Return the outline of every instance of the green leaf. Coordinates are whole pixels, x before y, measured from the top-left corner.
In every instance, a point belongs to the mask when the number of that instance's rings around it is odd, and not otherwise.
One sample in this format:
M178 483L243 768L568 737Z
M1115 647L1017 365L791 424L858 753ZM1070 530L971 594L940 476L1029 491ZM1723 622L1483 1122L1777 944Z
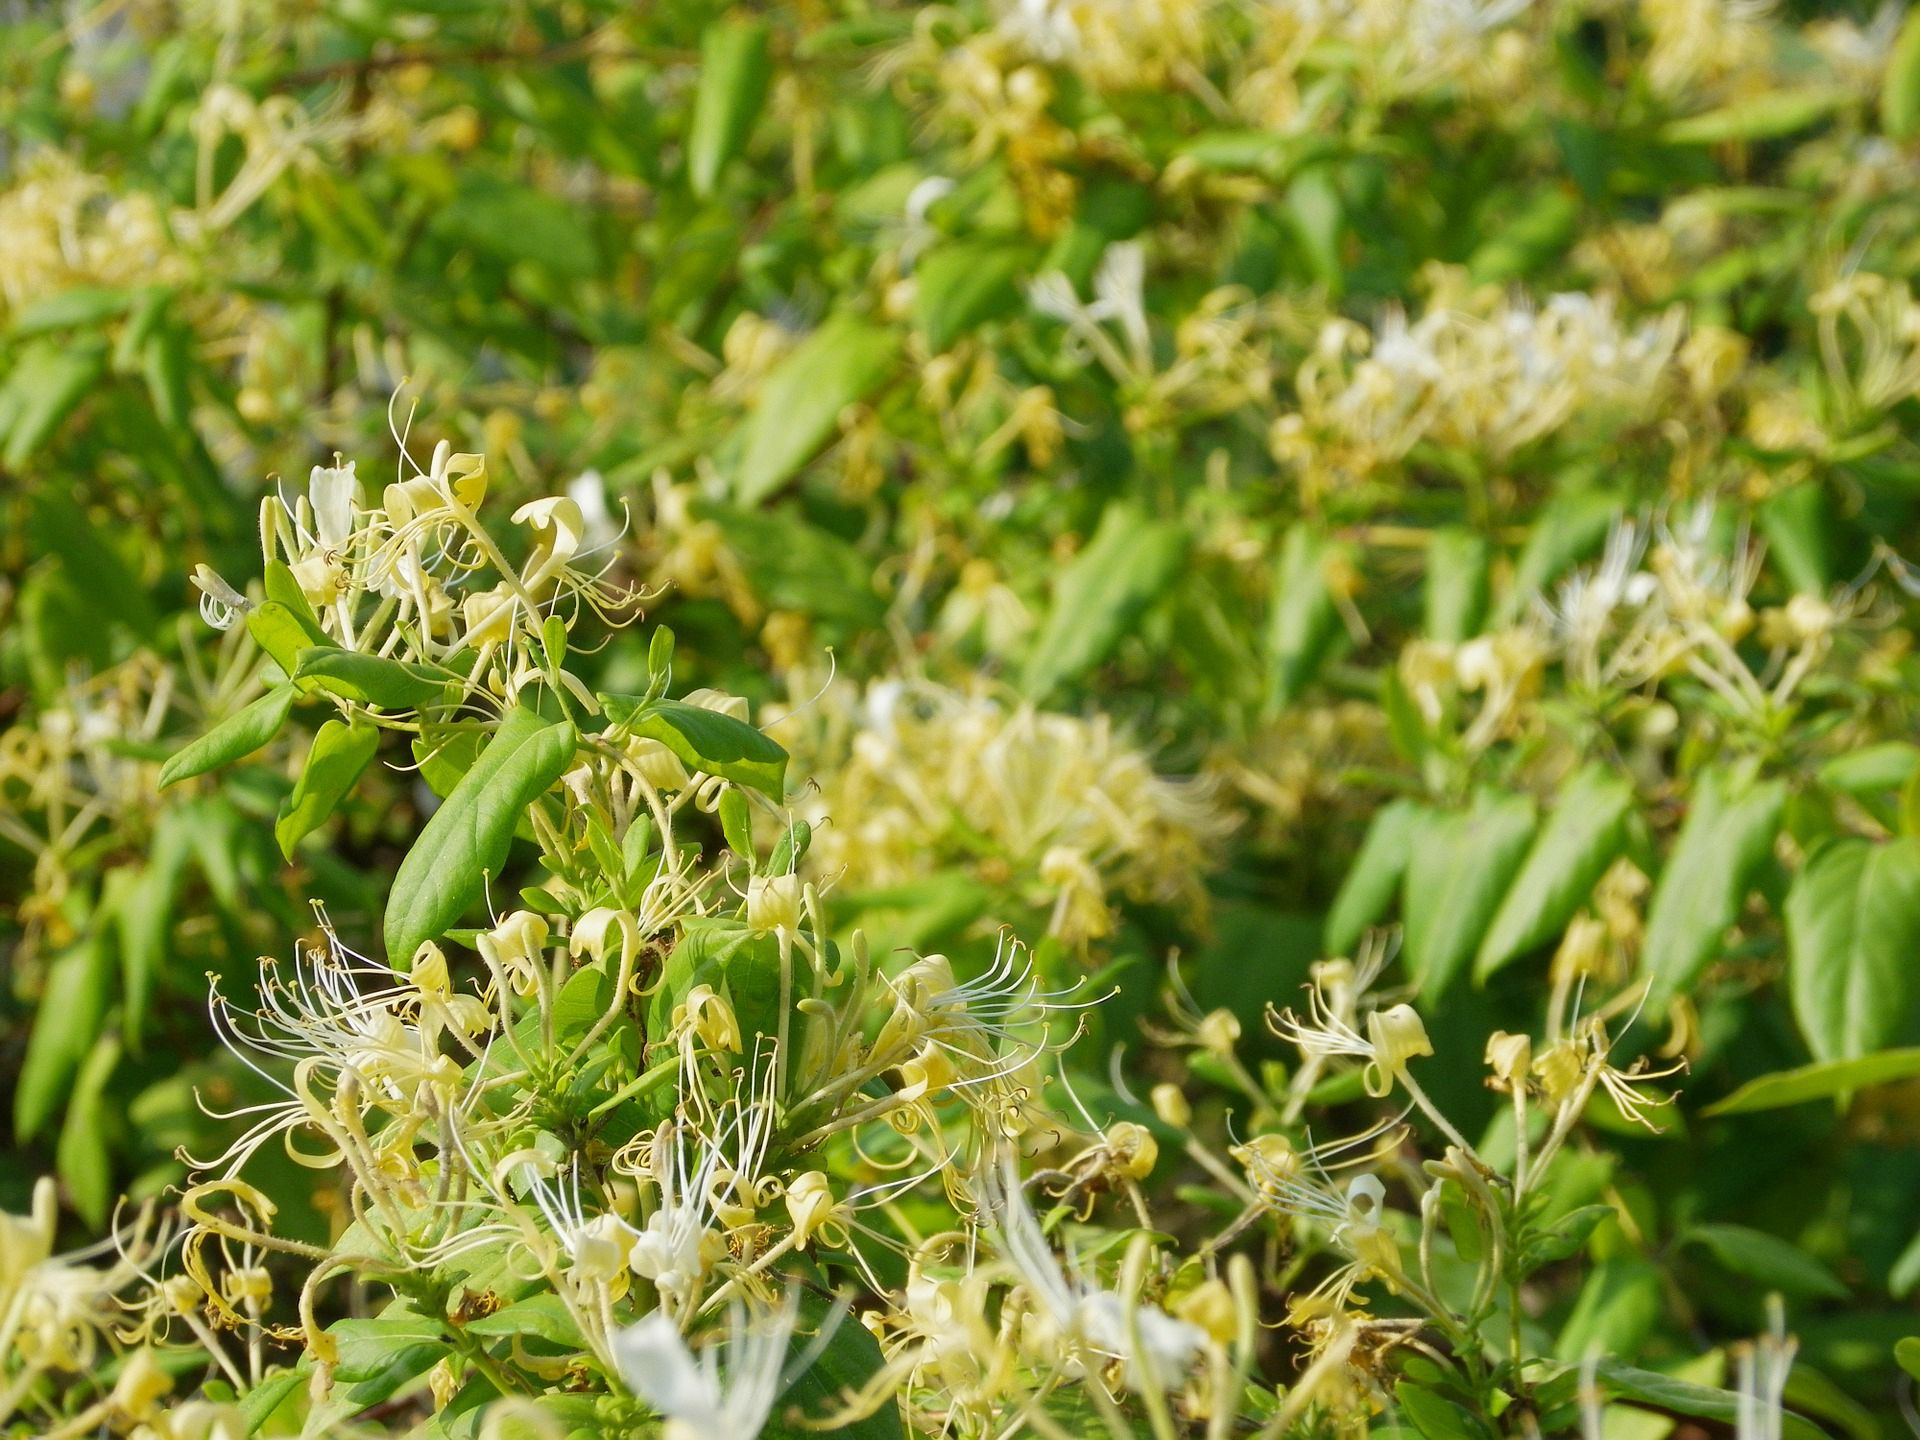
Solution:
M915 265L915 318L931 353L940 355L977 326L1010 313L1020 305L1019 278L1034 260L1029 247L1000 240L967 240L942 245L925 253Z
M1607 1357L1597 1363L1597 1373L1619 1398L1672 1414L1715 1420L1730 1425L1738 1418L1742 1401L1737 1393L1630 1366ZM1782 1415L1784 1433L1798 1440L1824 1440L1821 1430L1788 1411Z
M1901 1368L1909 1375L1920 1381L1920 1337L1906 1337L1897 1342L1894 1348L1894 1358Z
M754 506L792 477L836 433L842 411L872 395L893 373L900 343L893 333L844 311L830 318L775 367L763 383L757 406L744 425L742 461L734 483L735 498L741 505Z
M1736 795L1733 782L1725 772L1707 769L1696 779L1689 813L1661 875L1651 902L1642 962L1652 985L1647 1003L1656 1014L1674 997L1689 988L1719 951L1725 931L1737 920L1741 905L1778 832L1786 791L1782 781L1759 783Z
M427 1316L391 1308L378 1317L339 1319L327 1328L339 1347L339 1363L335 1373L336 1381L349 1387L344 1398L358 1409L384 1402L430 1369L451 1349L446 1327Z
M1900 790L1920 769L1920 747L1905 741L1887 741L1838 755L1822 764L1817 773L1818 782L1830 789L1853 795L1865 795Z
M600 269L599 250L585 210L556 195L484 170L469 168L459 175L457 192L439 213L436 223L454 237L502 261L537 265L562 278L585 279Z
M80 1215L96 1229L104 1225L113 1197L112 1161L108 1144L109 1120L103 1101L105 1087L121 1056L119 1038L110 1032L96 1039L79 1071L55 1152L56 1170Z
M1296 700L1316 675L1338 633L1339 617L1325 573L1331 547L1319 531L1304 521L1291 526L1283 538L1276 567L1272 603L1267 630L1267 650L1270 667L1269 709L1282 709Z
M324 822L350 792L378 749L379 728L359 719L350 724L334 718L322 725L315 735L300 776L289 799L283 803L273 831L284 856L291 860L296 843Z
M251 754L271 741L286 721L295 693L292 685L281 685L269 691L195 740L188 743L170 757L160 772L159 785L162 790L180 780L196 776Z
M488 878L499 876L515 829L526 809L559 778L573 760L578 736L570 722L549 723L532 710L519 706L509 711L475 762L428 821L398 869L385 916L384 935L390 965L407 966L420 944L439 937L482 897Z
M1759 507L1760 527L1768 543L1768 554L1796 591L1817 596L1825 594L1831 584L1832 509L1822 488L1818 483L1806 482L1778 491Z
M1401 799L1388 803L1375 813L1358 853L1348 869L1326 918L1323 945L1328 954L1347 955L1366 929L1384 916L1404 875L1413 835L1426 810L1411 800Z
M105 374L108 355L105 344L91 343L72 345L42 340L24 348L0 395L0 413L10 418L1 459L10 470L23 466L54 433L69 414L97 387Z
M1764 1288L1794 1296L1841 1299L1848 1295L1847 1287L1822 1263L1798 1247L1766 1232L1737 1224L1695 1224L1686 1233L1686 1239L1704 1245L1725 1268L1760 1283Z
M727 163L741 152L764 103L771 70L766 26L753 22L726 19L709 26L702 37L700 75L687 145L689 178L695 195L711 196Z
M788 753L778 743L748 723L725 714L681 701L644 699L604 694L596 696L613 725L662 743L689 768L761 790L778 801L783 796Z
M1456 526L1433 531L1428 546L1425 597L1425 628L1429 639L1454 646L1478 634L1486 618L1489 590L1489 548L1485 539L1475 532Z
M282 560L268 560L264 568L263 585L266 599L287 609L307 638L307 643L320 646L333 644L331 639L320 625L317 615L291 570Z
M1078 677L1107 659L1176 575L1185 551L1185 534L1176 525L1151 519L1131 502L1117 501L1108 504L1089 543L1059 578L1047 620L1022 671L1022 689L1036 699L1043 699L1061 684Z
M35 1137L58 1110L81 1063L98 1038L106 1014L113 959L102 933L94 932L58 956L48 968L46 983L34 1012L33 1025L14 1094L14 1126L17 1140L23 1144Z
M1920 8L1908 12L1887 60L1880 99L1880 116L1882 129L1889 138L1902 141L1920 136Z
M1470 960L1524 856L1535 827L1535 809L1529 798L1482 796L1468 812L1429 812L1412 836L1402 895L1408 970L1424 1000L1431 1003L1442 997Z
M312 646L299 652L293 678L314 680L321 688L351 701L390 710L418 709L445 700L450 678L430 667L328 646Z
M1743 1085L1731 1095L1707 1107L1704 1114L1714 1116L1773 1109L1846 1095L1861 1089L1920 1076L1920 1047L1885 1051L1849 1060L1823 1061L1765 1075Z
M1920 842L1903 838L1882 844L1850 837L1817 849L1794 881L1785 904L1791 990L1796 1020L1818 1060L1843 1060L1869 1054L1901 1038L1920 999Z
M270 599L248 610L246 620L249 632L271 659L290 677L297 669L301 653L307 648L331 643L312 618L310 609L304 614L287 603Z
M1555 1341L1553 1353L1562 1359L1577 1362L1595 1351L1608 1354L1636 1353L1660 1317L1664 1304L1661 1274L1654 1266L1632 1255L1609 1258L1589 1270L1567 1321Z
M1659 130L1661 140L1676 145L1713 144L1776 138L1795 133L1821 120L1847 100L1845 91L1827 87L1807 87L1798 89L1764 91L1754 97L1668 123Z
M1583 770L1563 789L1550 819L1535 840L1482 942L1475 963L1475 977L1481 981L1518 957L1542 946L1562 933L1620 851L1633 799L1633 787L1611 767L1596 763Z
M571 1314L560 1296L549 1291L535 1294L506 1306L463 1327L467 1333L490 1337L534 1336L569 1349L584 1349L585 1343Z
M53 330L95 326L126 313L140 296L140 290L77 286L38 297L21 307L15 314L10 327L15 338L23 338Z
M1471 1412L1428 1387L1403 1379L1395 1384L1394 1393L1397 1403L1415 1432L1425 1440L1487 1440L1488 1430Z
M854 1318L811 1290L801 1290L801 1320L794 1341L795 1349L819 1343L815 1338L826 1325L833 1325L830 1336L776 1407L770 1425L764 1433L768 1440L796 1440L821 1433L816 1429L788 1424L789 1414L815 1420L844 1409L849 1398L868 1389L886 1362L874 1336ZM830 1432L857 1440L904 1440L906 1433L896 1404L888 1402L867 1417L835 1428Z

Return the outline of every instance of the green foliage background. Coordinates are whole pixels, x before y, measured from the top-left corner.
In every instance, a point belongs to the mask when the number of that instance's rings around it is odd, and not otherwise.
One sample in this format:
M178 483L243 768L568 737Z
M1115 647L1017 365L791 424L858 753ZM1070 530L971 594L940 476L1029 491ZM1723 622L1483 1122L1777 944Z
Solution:
M1471 1135L1495 1122L1480 1053L1491 1031L1535 1029L1574 938L1650 994L1620 1053L1684 1055L1691 1067L1655 1134L1597 1113L1567 1201L1616 1207L1536 1318L1563 1360L1600 1349L1657 1368L1763 1327L1763 1297L1781 1291L1803 1348L1801 1404L1835 1435L1890 1434L1920 1255L1920 757L1904 557L1919 554L1920 27L1841 6L1478 5L1470 43L1449 48L1385 5L1310 26L1230 3L1142 6L1049 41L1031 7L354 4L110 5L72 19L29 5L0 32L0 954L0 1059L14 1135L0 1206L21 1211L34 1173L56 1172L77 1233L104 1222L117 1194L159 1194L213 1130L191 1097L246 1092L205 1023L206 975L235 986L306 924L309 898L367 947L428 798L407 770L379 766L275 840L306 756L303 726L224 775L159 791L159 762L249 701L245 632L206 629L190 572L251 577L260 497L343 453L373 486L395 444L483 451L502 504L587 484L622 539L619 574L662 587L648 614L676 631L680 682L797 706L825 684L872 687L789 748L832 798L852 727L896 681L1116 726L1162 776L1206 775L1206 823L1092 854L1103 921L1063 927L1043 844L927 821L912 878L862 868L858 824L884 794L850 787L834 923L922 949L971 943L1003 922L1039 940L1049 970L1115 984L1075 1062L1103 1095L1111 1046L1217 1111L1230 1080L1141 1042L1172 952L1202 1009L1238 1016L1250 1065L1294 1063L1260 1018L1374 925L1403 927L1390 982L1415 994L1436 1046L1429 1088ZM1545 613L1606 552L1655 577L1621 534L1707 566L1726 663L1579 651ZM640 688L645 651L617 634L587 664L609 689Z

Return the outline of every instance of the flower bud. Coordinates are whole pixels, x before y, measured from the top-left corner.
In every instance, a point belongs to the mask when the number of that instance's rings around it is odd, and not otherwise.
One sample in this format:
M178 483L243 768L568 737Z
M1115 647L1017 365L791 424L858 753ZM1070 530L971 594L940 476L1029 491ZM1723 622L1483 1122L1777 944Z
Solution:
M1241 1024L1237 1017L1229 1010L1222 1008L1213 1011L1202 1019L1195 1033L1202 1047L1214 1055L1225 1057L1231 1055L1235 1044L1241 1036Z
M159 1366L150 1347L142 1346L126 1358L112 1392L112 1404L119 1413L136 1422L146 1422L153 1417L162 1398L173 1390L174 1379Z
M1180 1297L1172 1305L1172 1313L1178 1318L1198 1327L1216 1344L1224 1347L1232 1343L1238 1332L1238 1312L1232 1294L1226 1284L1217 1278L1210 1278Z
M1153 1086L1150 1096L1151 1105L1157 1117L1164 1123L1177 1129L1188 1128L1192 1118L1191 1107L1181 1087L1168 1081Z

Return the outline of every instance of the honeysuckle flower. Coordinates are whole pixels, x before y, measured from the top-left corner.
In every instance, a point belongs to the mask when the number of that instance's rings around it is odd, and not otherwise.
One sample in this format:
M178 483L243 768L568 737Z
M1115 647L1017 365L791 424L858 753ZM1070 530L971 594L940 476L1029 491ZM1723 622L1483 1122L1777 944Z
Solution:
M530 994L541 984L546 964L545 949L551 928L545 918L531 911L521 910L511 913L490 930L482 932L476 939L476 947L487 963L501 971L514 992L523 996Z
M755 1440L787 1385L788 1355L797 1324L798 1292L792 1290L778 1306L750 1308L740 1301L729 1304L725 1339L693 1354L677 1325L661 1310L618 1332L612 1339L613 1354L622 1383L665 1418L665 1440Z
M746 908L749 927L758 933L781 932L792 934L799 930L802 916L802 884L797 874L755 875L748 882Z
M1207 1334L1196 1325L1173 1317L1155 1306L1142 1305L1067 1273L1056 1257L1026 1196L1011 1156L1003 1153L985 1160L976 1188L983 1218L992 1225L1003 1254L1050 1325L1064 1339L1103 1357L1124 1361L1130 1386L1162 1389L1179 1381L1206 1347Z
M251 602L207 565L199 563L194 570L191 583L201 591L200 612L204 620L214 629L224 631L230 628L239 617L251 608Z

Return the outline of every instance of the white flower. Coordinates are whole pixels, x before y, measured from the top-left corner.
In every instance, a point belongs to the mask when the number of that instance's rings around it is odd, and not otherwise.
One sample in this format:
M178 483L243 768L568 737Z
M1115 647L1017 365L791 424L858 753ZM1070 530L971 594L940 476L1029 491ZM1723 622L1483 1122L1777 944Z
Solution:
M672 1321L659 1310L613 1336L613 1355L622 1381L666 1419L665 1440L751 1440L760 1434L786 1384L786 1360L797 1317L797 1292L791 1292L781 1306L752 1316L743 1304L730 1305L726 1339L695 1356Z
M1004 1153L983 1167L979 1195L982 1211L999 1232L1002 1251L1045 1316L1060 1333L1099 1355L1125 1361L1128 1384L1137 1389L1150 1386L1160 1390L1180 1379L1206 1347L1206 1332L1151 1305L1137 1305L1119 1294L1093 1286L1078 1276L1069 1276L1056 1257L1023 1190L1012 1154Z

